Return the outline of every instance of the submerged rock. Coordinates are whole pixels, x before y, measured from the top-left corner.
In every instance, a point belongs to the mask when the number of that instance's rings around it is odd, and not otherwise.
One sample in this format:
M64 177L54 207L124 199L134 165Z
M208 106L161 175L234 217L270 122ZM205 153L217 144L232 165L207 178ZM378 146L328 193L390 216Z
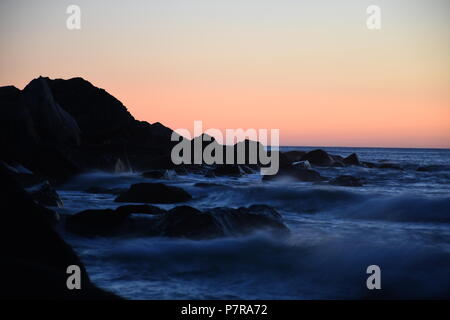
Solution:
M309 169L293 167L290 168L280 169L276 175L267 175L263 176L263 180L271 181L274 180L294 180L308 182L318 182L326 180L326 178L322 177L319 172Z
M333 185L346 186L354 187L358 187L363 186L363 180L359 178L354 177L350 175L341 175L331 180L329 183Z
M150 203L176 203L188 201L192 199L192 196L187 192L181 188L172 186L168 186L164 184L160 183L139 183L133 185L126 191L120 195L114 200L117 202L127 202Z
M400 165L392 163L385 162L385 163L378 164L377 167L381 169L388 169L399 170L403 170L403 169Z

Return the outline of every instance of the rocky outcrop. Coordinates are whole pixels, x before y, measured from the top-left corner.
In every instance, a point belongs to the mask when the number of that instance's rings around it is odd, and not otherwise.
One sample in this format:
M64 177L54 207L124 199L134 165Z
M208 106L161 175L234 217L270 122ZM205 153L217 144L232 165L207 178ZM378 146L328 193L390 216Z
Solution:
M0 249L2 253L2 260L0 271L3 276L0 288L0 297L11 299L17 298L40 299L111 299L117 297L96 287L91 283L84 267L77 255L67 243L63 241L53 228L53 222L49 218L51 210L45 208L35 203L31 198L19 185L4 166L0 164L0 212L2 212L2 222L0 226ZM67 275L66 270L69 265L78 265L81 269L81 280L82 290L69 290L66 285Z
M115 210L108 209L100 210L88 210L66 217L65 227L69 231L84 236L145 236L158 236L199 239L244 235L259 230L265 230L281 234L289 231L282 221L281 215L274 208L264 205L253 205L247 208L242 207L237 209L227 208L218 208L202 211L189 206L178 206L168 211L160 209L156 212L151 213L152 218L140 219L130 212L148 210L144 208L127 208L126 210L119 208ZM151 211L156 210L152 207Z
M192 199L191 195L184 190L178 187L170 186L160 183L139 183L133 185L125 192L118 196L115 200L117 202L152 203L176 203L188 201Z

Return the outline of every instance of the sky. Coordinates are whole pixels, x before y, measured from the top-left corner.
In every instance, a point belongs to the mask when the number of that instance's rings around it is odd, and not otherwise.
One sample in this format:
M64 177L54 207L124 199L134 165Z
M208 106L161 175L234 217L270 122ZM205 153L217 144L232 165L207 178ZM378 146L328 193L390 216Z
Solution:
M232 129L279 129L281 145L450 148L450 2L445 0L341 0L317 0L311 1L289 0L132 0L126 1L104 0L1 0L0 5L0 85L14 85L21 89L31 80L41 75L56 78L82 77L118 98L137 119L162 123L174 129L185 128L192 131L194 120L203 120L203 128ZM70 30L66 28L67 8L72 3L81 8L81 30ZM381 30L368 30L366 7L374 4L381 8Z

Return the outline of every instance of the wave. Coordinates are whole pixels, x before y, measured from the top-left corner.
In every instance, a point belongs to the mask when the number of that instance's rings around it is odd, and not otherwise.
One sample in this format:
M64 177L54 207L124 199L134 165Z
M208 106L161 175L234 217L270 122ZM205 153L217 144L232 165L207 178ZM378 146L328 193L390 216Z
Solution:
M393 197L376 197L363 202L364 203L357 203L342 210L334 211L337 215L354 218L363 219L379 220L405 222L422 222L445 223L450 223L450 198L419 198L415 196L404 195Z
M450 255L435 248L405 243L374 245L365 241L362 233L355 237L338 240L327 240L314 244L288 239L275 239L265 234L236 239L231 238L199 241L156 238L126 239L116 242L101 240L90 242L91 249L82 250L89 271L103 271L91 273L93 281L99 285L122 294L121 288L129 288L125 293L129 298L148 299L170 298L175 299L304 299L319 298L326 299L395 298L450 298ZM366 268L373 264L379 265L382 271L382 290L373 292L366 289Z

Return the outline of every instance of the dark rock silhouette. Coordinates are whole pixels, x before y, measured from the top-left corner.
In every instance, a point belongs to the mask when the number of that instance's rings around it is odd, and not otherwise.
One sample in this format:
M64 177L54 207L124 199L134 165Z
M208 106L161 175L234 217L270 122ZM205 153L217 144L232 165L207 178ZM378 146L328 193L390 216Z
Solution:
M307 160L314 166L332 166L335 162L331 156L325 151L320 149L316 149L307 153L303 156L302 160Z
M67 216L65 219L65 226L68 231L74 233L86 236L111 236L116 235L123 231L127 230L128 214L117 212L111 209L101 209L97 210L86 210L74 215Z
M137 183L139 184L134 184L125 192L118 196L115 200L117 202L126 202L149 203L176 203L188 201L192 199L191 195L184 190L178 187L170 186L160 183Z
M363 186L363 180L359 178L354 177L350 175L341 175L335 178L330 181L330 184L335 185L343 186L358 187Z
M287 159L288 161L292 162L296 162L301 161L306 154L306 152L304 151L295 150L293 151L283 152L283 154Z
M344 164L349 165L353 165L360 166L361 164L361 163L357 155L358 154L353 153L347 157L343 159Z
M36 185L32 187L27 190L30 194L33 199L38 203L44 206L48 206L63 207L63 202L54 188L46 181L46 182Z
M15 298L44 299L112 299L117 297L94 286L90 281L83 264L69 245L65 243L53 228L52 211L37 204L30 197L19 185L6 167L0 163L0 210L2 214L2 222L0 226L0 249L2 253L2 262L0 266L0 271L3 276L0 288L0 297L11 299ZM78 265L81 270L81 278L82 290L69 290L66 286L67 275L66 270L69 265Z
M288 231L288 229L281 220L281 216L273 208L263 205L254 205L247 208L240 208L236 209L228 208L216 208L203 212L189 206L180 206L173 209L163 216L160 225L162 235L173 237L181 237L198 239L205 238L212 238L224 236L234 236L243 235L257 230L266 229L275 232L283 233Z

